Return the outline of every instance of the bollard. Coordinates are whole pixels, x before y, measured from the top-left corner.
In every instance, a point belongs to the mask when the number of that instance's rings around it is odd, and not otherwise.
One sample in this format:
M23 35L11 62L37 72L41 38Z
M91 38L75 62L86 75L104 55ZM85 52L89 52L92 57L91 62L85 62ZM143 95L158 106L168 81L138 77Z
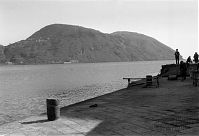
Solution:
M152 75L147 75L146 78L146 86L151 86L152 84Z
M58 119L60 117L60 113L59 102L57 99L49 98L47 100L46 98L47 110L47 116L49 121L52 121Z

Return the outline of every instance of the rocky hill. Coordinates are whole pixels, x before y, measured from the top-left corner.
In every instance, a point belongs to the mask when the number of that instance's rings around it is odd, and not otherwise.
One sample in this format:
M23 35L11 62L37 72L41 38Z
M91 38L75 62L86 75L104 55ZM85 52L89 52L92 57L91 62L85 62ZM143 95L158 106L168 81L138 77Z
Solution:
M2 45L0 45L0 63L4 63L6 60L4 53L4 46Z
M112 33L112 35L119 36L118 38L121 37L124 39L125 39L125 43L127 50L129 53L130 54L134 56L132 57L137 59L135 60L161 60L174 59L174 50L169 47L165 45L153 38L142 34L131 32L119 31L121 32L116 32Z
M154 39L150 37L141 34L130 32L117 32L110 34L103 33L99 31L91 29L78 26L67 25L61 24L52 24L54 25L49 25L41 29L25 40L20 41L5 47L4 52L7 61L10 61L16 63L30 64L53 63L61 63L70 61L81 62L104 62L127 61L150 60L160 60L173 59L174 54L174 50Z

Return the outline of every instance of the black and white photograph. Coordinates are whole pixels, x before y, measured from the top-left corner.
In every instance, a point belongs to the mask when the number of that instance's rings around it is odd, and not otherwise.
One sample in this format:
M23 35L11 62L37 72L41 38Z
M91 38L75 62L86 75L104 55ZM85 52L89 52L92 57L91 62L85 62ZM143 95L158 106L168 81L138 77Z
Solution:
M198 33L198 0L0 0L0 136L199 136L199 56Z

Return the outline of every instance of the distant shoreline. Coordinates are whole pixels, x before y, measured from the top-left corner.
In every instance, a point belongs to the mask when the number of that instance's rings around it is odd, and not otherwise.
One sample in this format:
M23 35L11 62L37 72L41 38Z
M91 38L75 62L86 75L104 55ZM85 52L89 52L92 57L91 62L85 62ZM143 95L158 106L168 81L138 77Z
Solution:
M85 64L100 63L120 63L135 62L140 62L138 61L142 62L147 61L145 62L156 61L173 61L171 60L175 61L175 59L167 59L165 60L142 60L128 61L115 61L105 62L107 61L103 62L78 62L72 63L74 62L70 63L41 63L31 64L33 63L27 64L29 63L23 64L17 64L13 63L13 64L0 63L0 66L17 65L47 65L62 64L66 65L73 64Z

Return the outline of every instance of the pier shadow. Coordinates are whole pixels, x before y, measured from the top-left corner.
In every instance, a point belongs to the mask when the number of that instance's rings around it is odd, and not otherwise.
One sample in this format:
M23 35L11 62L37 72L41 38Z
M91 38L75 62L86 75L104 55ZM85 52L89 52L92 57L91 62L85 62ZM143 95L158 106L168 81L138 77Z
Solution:
M169 82L165 79L164 81L160 81L164 84L158 89L154 88L150 88L144 89L140 86L136 88L120 90L112 93L79 103L69 106L61 108L61 117L79 124L76 126L80 126L80 132L83 126L89 128L83 132L85 136L94 136L101 135L99 136L116 135L169 135L180 135L182 130L182 132L193 128L189 127L192 125L199 125L199 115L198 117L199 109L199 98L198 100L199 92L192 86L191 81L179 82L181 81ZM199 132L195 133L199 134ZM175 89L168 89L173 88Z
M98 135L103 136L108 136L106 135L111 133L109 132L107 132L107 128L111 123L114 128L114 126L112 122L113 119L111 118L108 119L108 118L104 116L100 116L100 114L85 114L84 110L82 109L78 109L78 110L68 113L64 110L62 110L61 115L62 118L66 118L70 120L71 121L76 122L77 124L82 126L82 128L87 128L87 123L89 124L88 129L84 132L83 132L85 136L94 136ZM100 104L99 107L94 107L91 109L96 110L101 107L100 106ZM78 123L79 120L83 122L84 122L84 124ZM91 123L91 124L88 122L96 122L96 125L95 123ZM81 132L81 128L80 126L80 130ZM75 128L73 129L77 129L79 128ZM76 121L77 119L77 123ZM116 134L115 132L114 134ZM82 113L84 114L81 114Z
M133 131L136 127L138 130L138 126L137 126L130 121L132 121L136 119L134 118L139 118L139 115L133 116L133 111L130 110L134 110L132 107L140 105L138 101L137 103L128 100L131 99L131 95L137 95L138 90L133 92L132 94L132 90L122 89L121 90L108 94L89 100L70 106L61 108L61 117L74 122L78 124L77 126L81 126L73 129L80 129L80 132L83 128L84 132L81 132L86 136L97 136L118 135L139 135L139 133ZM139 131L143 129L143 132L148 130L140 126ZM139 99L140 101L140 98L136 98L137 100ZM86 132L85 130L86 127Z
M21 124L29 124L42 123L49 122L49 120L45 119L41 120L31 121L25 122L21 122Z

